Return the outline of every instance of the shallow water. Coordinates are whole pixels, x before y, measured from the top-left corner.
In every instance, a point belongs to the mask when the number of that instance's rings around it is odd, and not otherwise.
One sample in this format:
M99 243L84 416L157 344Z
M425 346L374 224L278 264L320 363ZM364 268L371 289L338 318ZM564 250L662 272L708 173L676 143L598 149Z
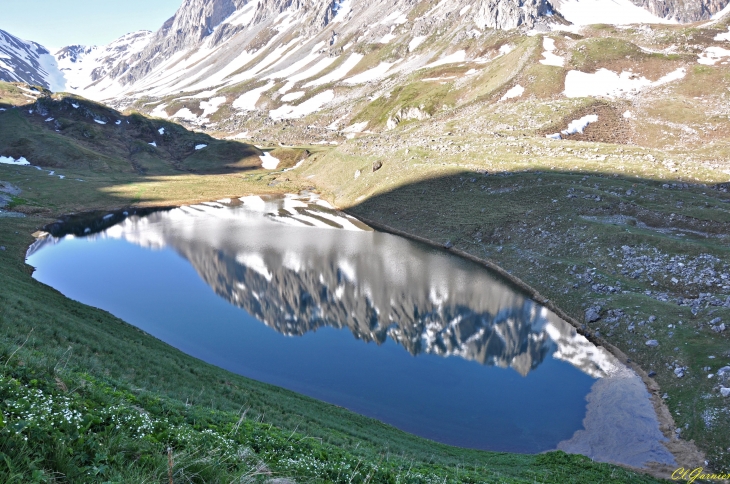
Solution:
M646 391L638 377L580 335L571 326L484 267L441 250L373 230L322 203L290 197L280 198L248 197L228 203L201 204L139 217L131 216L101 232L83 237L46 237L29 248L28 262L37 268L34 277L74 299L108 311L189 354L242 375L284 387L378 419L415 434L449 444L482 449L533 453L558 448L639 466L650 460L670 462L671 457L659 443L662 438ZM619 417L630 429L605 440L606 425ZM623 392L621 413L604 401L619 388ZM641 428L631 435L632 422L641 422Z

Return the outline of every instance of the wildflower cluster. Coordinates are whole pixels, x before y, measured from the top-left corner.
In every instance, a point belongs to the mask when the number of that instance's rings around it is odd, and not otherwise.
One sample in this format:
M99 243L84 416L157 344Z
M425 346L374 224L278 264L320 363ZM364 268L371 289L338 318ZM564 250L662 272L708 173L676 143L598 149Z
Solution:
M119 404L103 408L99 413L103 420L109 422L115 429L120 430L130 433L132 437L141 438L152 433L154 429L155 422L144 410L123 404Z
M23 434L26 441L29 431L35 429L55 429L62 432L78 431L83 426L83 415L76 407L71 398L61 395L54 395L37 388L28 387L13 379L0 374L0 394L3 398L4 402L2 414L2 422L7 429L17 434Z

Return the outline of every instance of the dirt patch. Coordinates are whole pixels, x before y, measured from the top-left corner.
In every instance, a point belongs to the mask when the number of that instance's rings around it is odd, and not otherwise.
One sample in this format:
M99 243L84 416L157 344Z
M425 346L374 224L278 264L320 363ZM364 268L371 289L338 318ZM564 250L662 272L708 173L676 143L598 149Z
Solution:
M576 141L586 141L629 145L634 143L635 132L628 120L623 117L623 113L627 110L628 105L619 104L614 105L604 101L598 101L593 104L577 110L566 116L559 122L539 131L538 135L545 136L565 130L570 122L588 115L598 115L598 121L590 124L585 128L583 133L579 133L568 135L560 135L565 139Z

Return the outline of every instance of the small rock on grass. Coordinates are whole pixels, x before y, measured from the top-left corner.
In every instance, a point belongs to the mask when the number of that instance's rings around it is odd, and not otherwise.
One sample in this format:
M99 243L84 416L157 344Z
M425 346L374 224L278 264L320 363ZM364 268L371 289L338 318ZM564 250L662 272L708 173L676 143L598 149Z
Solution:
M650 347L655 347L659 346L659 344L657 340L647 340L645 344Z
M598 306L594 307L591 307L586 310L585 315L585 319L587 323L595 322L596 321L600 319L601 319L600 312L601 308Z
M718 377L722 377L726 375L730 375L730 366L726 366L721 368L720 368L717 373Z
M720 388L720 392L723 397L727 397L730 396L730 388L722 387Z
M679 367L674 370L675 377L676 376L679 378L683 378L681 377L685 376L685 372L684 368Z
M658 374L654 371L650 371L648 374L649 377L652 378Z

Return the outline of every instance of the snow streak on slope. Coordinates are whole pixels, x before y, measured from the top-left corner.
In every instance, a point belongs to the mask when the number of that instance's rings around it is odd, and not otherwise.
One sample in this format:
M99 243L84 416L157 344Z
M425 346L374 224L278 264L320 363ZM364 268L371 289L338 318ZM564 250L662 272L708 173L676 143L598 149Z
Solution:
M38 85L55 91L64 89L65 85L63 74L59 71L58 66L54 58L44 47L39 44L22 40L0 29L0 80L8 82L25 82L32 85Z

